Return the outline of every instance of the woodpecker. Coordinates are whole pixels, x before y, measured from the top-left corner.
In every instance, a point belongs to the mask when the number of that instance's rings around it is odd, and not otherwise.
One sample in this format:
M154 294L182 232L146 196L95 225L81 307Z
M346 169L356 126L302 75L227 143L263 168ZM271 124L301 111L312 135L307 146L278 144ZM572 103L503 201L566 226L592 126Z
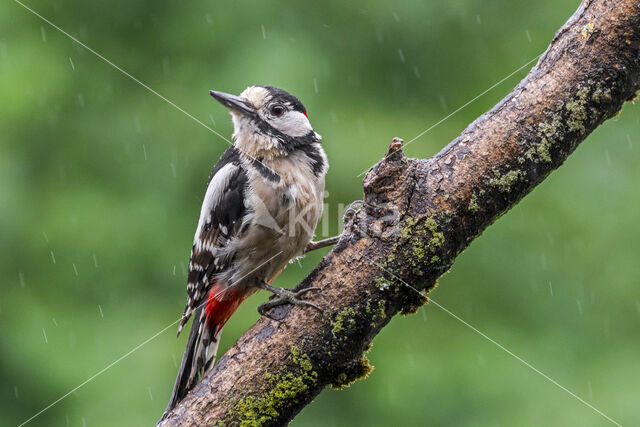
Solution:
M211 90L210 95L230 111L234 128L232 146L225 151L211 172L202 205L188 267L187 302L178 330L178 335L192 315L194 320L173 391L165 416L214 364L222 328L243 300L261 288L276 294L271 300L259 307L260 314L277 305L286 303L318 307L302 298L302 294L315 288L309 288L296 292L271 286L272 282L291 260L302 255L310 242L317 223L322 214L324 190L328 161L321 144L321 137L311 125L305 108L298 98L279 88L258 85L249 87L238 96Z

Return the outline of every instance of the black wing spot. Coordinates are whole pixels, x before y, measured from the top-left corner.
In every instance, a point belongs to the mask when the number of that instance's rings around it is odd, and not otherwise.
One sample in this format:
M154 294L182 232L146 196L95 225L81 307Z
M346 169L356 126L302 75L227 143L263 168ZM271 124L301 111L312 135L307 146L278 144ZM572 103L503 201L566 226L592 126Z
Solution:
M229 147L221 156L219 160L215 165L208 179L207 184L209 184L212 179L218 171L228 164L232 163L238 165L240 164L240 151L233 146Z
M197 306L206 294L209 287L209 279L212 275L225 269L228 260L219 257L216 248L222 248L230 238L237 234L237 228L242 222L247 210L244 204L244 194L248 181L247 173L241 161L239 151L234 147L230 147L221 157L219 161L214 167L209 179L209 186L216 173L228 164L234 164L236 168L228 179L226 187L216 205L212 206L208 215L208 219L197 237L197 243L193 246L189 268L187 293L189 298L187 309Z
M220 230L224 236L228 238L233 229L233 226L244 217L246 209L244 202L244 192L248 182L247 174L244 169L238 168L237 172L229 179L228 187L211 213L211 222L216 224L216 228Z

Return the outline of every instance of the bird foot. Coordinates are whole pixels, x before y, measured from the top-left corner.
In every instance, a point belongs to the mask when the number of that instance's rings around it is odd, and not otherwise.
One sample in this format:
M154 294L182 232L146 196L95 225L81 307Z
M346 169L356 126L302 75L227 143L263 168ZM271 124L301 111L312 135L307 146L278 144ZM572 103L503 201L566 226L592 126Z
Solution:
M333 237L318 241L310 241L304 251L305 254L314 250L337 244L341 236L342 235L337 235L339 236L333 236Z
M258 312L262 315L266 315L266 312L272 308L286 304L290 304L298 306L310 306L322 312L321 308L315 304L300 298L307 292L321 290L317 287L308 287L295 292L287 289L274 287L264 282L261 287L263 289L273 293L276 296L258 307Z

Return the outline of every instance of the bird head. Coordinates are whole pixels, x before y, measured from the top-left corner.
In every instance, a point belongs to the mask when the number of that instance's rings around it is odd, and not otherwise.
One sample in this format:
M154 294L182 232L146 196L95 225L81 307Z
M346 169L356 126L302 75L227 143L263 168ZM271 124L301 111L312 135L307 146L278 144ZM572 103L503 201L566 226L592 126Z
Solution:
M281 89L270 86L261 86L257 85L248 87L238 96L216 91L210 91L211 95L231 112L234 128L233 138L238 149L245 154L256 158L261 157L280 157L285 156L304 145L319 142L321 138L314 130L311 125L305 108L298 98Z

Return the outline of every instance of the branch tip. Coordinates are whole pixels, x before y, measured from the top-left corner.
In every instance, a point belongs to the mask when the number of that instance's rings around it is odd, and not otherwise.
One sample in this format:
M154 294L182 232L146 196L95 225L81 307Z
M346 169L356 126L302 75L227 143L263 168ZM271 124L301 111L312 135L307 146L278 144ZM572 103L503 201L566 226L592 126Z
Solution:
M404 140L398 137L394 137L390 143L389 146L387 153L385 157L387 158L396 152L401 152L403 146Z

